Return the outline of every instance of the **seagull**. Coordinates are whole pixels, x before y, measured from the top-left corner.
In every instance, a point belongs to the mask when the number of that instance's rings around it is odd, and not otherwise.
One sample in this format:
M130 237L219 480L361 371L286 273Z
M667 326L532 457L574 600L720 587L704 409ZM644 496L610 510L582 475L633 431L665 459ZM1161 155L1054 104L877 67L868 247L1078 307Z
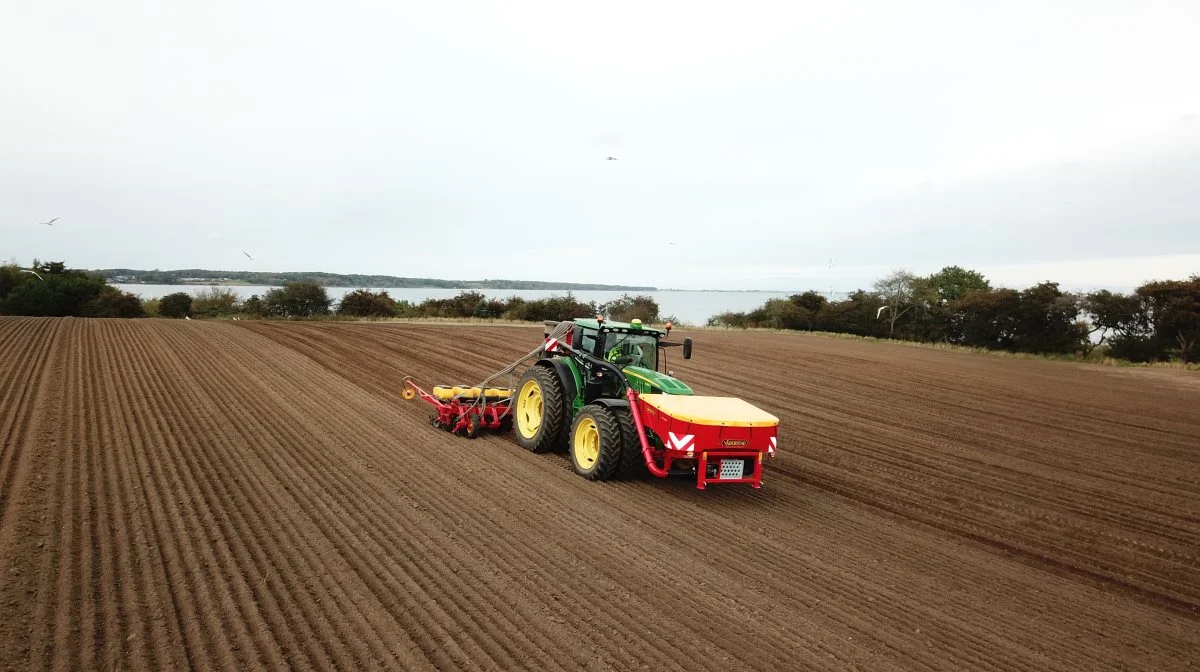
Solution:
M60 218L58 217L57 217L49 221L41 223L48 226L52 226L54 222L58 220Z
M886 306L882 306L877 310L877 314L876 318L879 319L880 316L884 310L888 308L888 306L884 305Z
M21 269L20 272L25 273L29 273L35 275L40 280L44 281L44 277L43 279L36 271L27 269Z
M617 160L618 160L617 158L612 156L608 156L606 160L610 161Z
M246 252L243 250L242 249L243 254L249 259L253 262L254 258Z

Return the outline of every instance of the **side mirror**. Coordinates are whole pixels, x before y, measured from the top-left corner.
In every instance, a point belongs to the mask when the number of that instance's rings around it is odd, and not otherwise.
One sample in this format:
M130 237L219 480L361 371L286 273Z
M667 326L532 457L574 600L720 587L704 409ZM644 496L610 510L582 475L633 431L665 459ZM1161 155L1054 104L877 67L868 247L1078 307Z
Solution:
M692 338L686 337L683 342L683 359L690 359L692 355L692 349L693 345Z

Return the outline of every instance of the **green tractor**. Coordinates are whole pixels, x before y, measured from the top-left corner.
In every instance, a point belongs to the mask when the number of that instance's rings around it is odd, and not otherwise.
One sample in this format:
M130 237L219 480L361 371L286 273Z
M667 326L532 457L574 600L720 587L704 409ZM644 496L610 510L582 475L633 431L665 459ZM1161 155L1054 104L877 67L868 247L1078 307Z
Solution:
M647 470L626 390L631 389L642 394L692 395L691 388L666 371L667 348L683 347L683 359L691 359L691 337L678 344L665 341L672 328L669 322L660 330L642 324L640 319L627 323L596 317L567 323L547 322L542 357L523 374L515 389L514 422L517 444L533 452L569 451L575 472L590 480L633 478ZM553 337L554 331L564 335L560 338Z
M515 389L514 428L518 445L537 453L568 450L575 472L591 481L634 477L644 472L646 465L626 389L641 394L693 395L691 388L671 375L666 368L667 349L681 346L683 359L691 359L692 341L687 337L682 343L665 341L672 327L669 323L661 329L645 326L638 319L625 323L596 318L575 320L569 323L547 322L543 356L522 375Z
M435 410L431 420L435 427L474 439L482 429L503 431L512 426L519 446L537 453L568 450L574 472L592 481L634 477L647 472L659 478L675 475L693 475L700 490L711 484L744 483L760 489L763 458L776 455L778 418L740 399L720 396L696 396L689 386L675 378L667 366L667 351L681 345L683 359L691 359L693 341L669 342L670 322L661 329L645 326L637 319L624 323L598 318L548 323L542 345L476 386L436 386L428 393L407 376L403 381L402 398L420 398ZM491 382L514 371L533 359L514 389L491 387Z

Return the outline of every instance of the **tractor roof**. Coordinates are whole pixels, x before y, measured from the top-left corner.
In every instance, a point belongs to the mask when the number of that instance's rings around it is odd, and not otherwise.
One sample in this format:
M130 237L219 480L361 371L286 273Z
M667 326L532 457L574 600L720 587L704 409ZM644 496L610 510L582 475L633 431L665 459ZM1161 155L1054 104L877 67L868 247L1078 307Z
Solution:
M602 329L609 331L636 333L645 333L652 336L659 337L666 335L666 331L660 328L651 327L640 324L635 324L610 320L604 320L602 328L596 318L578 318L573 321L581 327L593 329Z

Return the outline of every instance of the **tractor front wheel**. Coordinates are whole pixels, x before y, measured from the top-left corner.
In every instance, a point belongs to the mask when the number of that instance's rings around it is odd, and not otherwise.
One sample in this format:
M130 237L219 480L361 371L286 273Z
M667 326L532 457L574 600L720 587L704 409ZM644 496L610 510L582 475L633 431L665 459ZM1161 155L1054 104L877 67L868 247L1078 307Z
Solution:
M515 400L514 427L518 445L532 452L541 453L557 449L561 444L567 419L564 411L566 402L561 383L553 372L542 366L533 366L523 374L517 386L517 395Z
M569 448L573 468L576 473L590 480L606 480L613 476L620 462L623 442L621 427L613 411L606 407L598 405L589 405L581 409L574 423Z

